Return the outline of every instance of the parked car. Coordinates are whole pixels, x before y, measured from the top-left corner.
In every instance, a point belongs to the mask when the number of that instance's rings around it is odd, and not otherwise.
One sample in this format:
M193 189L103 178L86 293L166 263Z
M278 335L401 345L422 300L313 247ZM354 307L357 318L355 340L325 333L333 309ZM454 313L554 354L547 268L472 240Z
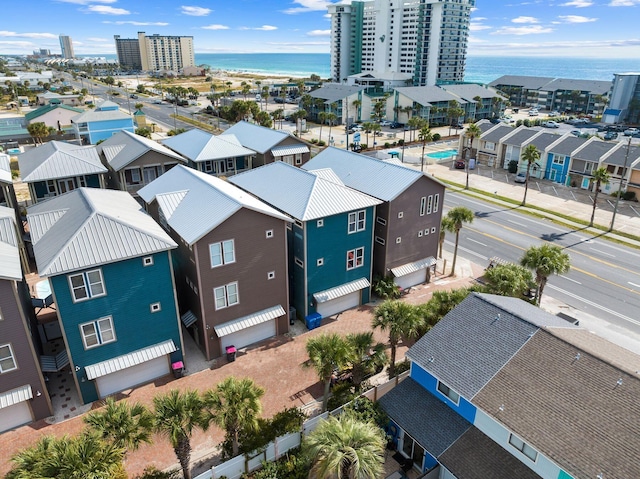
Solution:
M497 124L501 123L502 120L498 118L494 117L492 117L489 121L493 124Z
M618 133L614 131L609 131L605 133L604 138L606 140L613 140L617 138L618 137Z
M285 103L285 100L281 97L275 97L274 100L275 103L279 103L280 104Z
M464 128L464 124L462 122L458 121L459 122L454 122L451 126L456 129L462 129Z
M400 128L404 125L402 124L397 122L393 122L388 126L393 129Z
M160 98L157 98L153 99L153 104L162 104L162 99Z
M559 124L554 121L548 121L544 123L543 122L543 126L547 128L559 128Z
M379 122L380 126L385 127L386 127L390 126L392 122L385 119L384 119Z
M555 117L560 116L560 113L554 110L555 111L551 111L548 115L550 117Z
M522 172L520 172L515 176L514 181L517 183L525 183L526 181L526 173Z
M528 114L530 116L538 116L539 114L538 110L532 109L531 109Z
M638 128L629 128L623 132L623 135L626 136L634 136L640 133L640 129L639 131Z
M455 162L454 167L457 169L465 169L466 165L464 160L458 160L456 161Z
M134 94L130 94L130 98L134 99L138 99L139 98L138 95Z

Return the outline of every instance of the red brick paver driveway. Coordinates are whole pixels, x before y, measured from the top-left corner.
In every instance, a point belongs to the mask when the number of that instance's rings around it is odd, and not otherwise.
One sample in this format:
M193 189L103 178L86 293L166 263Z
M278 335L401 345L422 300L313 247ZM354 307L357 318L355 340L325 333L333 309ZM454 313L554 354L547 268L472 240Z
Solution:
M235 362L226 363L223 359L215 369L207 370L176 380L168 377L126 392L129 399L151 405L154 396L174 388L206 390L213 387L227 376L249 377L266 390L263 399L263 415L268 417L286 407L300 406L322 397L322 387L313 370L301 367L306 358L305 343L309 338L322 333L333 332L345 334L370 330L372 306L364 306L343 313L335 320L324 320L322 327L293 338L281 337L261 343L245 353L239 354ZM2 444L0 448L0 475L4 475L11 467L10 459L13 454L33 444L43 435L75 435L83 429L82 417L77 417L64 422L48 425L43 420L6 433L1 436ZM174 454L166 439L156 436L154 444L145 446L130 454L126 461L126 469L131 476L141 473L146 466L153 465L161 470L178 464ZM193 450L192 459L203 456L222 441L224 432L213 426L209 431L196 433L192 441ZM465 286L469 283L469 277L448 281L417 288L405 298L412 303L422 303L429 299L433 291L440 289L450 289ZM375 331L375 340L387 343L388 339L383 333ZM398 361L403 358L407 347L401 347L398 352Z

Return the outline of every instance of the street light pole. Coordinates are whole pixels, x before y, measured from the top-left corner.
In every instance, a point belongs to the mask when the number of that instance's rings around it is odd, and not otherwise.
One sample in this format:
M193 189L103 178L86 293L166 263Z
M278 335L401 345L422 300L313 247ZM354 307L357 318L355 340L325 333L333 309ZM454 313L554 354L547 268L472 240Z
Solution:
M349 148L349 125L348 106L349 100L348 95L345 99L345 104L346 120L345 124L346 128L346 149L348 152Z
M617 193L611 223L608 231L610 232L613 231L616 215L618 208L620 197L622 193L622 188L624 184L624 178L627 173L627 166L628 162L631 143L632 136L630 134L625 155L623 170L621 178L620 185L619 189Z

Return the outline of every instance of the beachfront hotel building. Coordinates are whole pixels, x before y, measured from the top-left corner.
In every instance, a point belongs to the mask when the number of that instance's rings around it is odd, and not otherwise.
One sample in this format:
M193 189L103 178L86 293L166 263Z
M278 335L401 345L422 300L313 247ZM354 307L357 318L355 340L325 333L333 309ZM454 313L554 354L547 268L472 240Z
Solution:
M375 0L357 1L350 4L340 3L328 6L331 19L331 73L333 81L342 82L352 75L364 72L382 73L391 72L411 74L414 86L435 85L441 83L463 81L469 29L470 11L475 5L475 0Z
M175 71L179 71L186 67L195 66L195 57L193 43L193 36L165 36L155 34L147 37L144 32L138 32L138 37L140 52L142 69L146 71L156 71L160 70Z
M121 67L136 70L142 70L142 63L140 53L139 41L135 38L120 38L120 35L114 35L118 63Z
M60 35L59 40L61 48L61 54L62 58L67 59L73 59L74 57L73 43L71 37L66 35Z

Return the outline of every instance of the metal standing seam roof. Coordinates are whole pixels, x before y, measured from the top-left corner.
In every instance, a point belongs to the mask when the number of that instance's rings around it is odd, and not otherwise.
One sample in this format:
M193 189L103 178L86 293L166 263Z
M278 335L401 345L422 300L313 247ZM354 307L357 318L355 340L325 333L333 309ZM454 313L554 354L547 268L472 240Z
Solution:
M36 109L32 111L25 114L25 118L28 122L32 120L48 113L59 108L73 112L78 113L82 113L84 110L63 104L49 104Z
M410 263L400 266L391 269L391 271L396 278L410 274L430 267L435 265L437 261L434 257L431 256L426 258Z
M371 286L369 282L366 278L360 278L360 279L347 283L341 285L333 288L318 292L313 294L314 299L319 303L322 303L336 299Z
M86 123L127 119L133 124L133 116L118 110L90 110L76 116L71 119L72 123L80 124L81 123Z
M506 99L502 93L493 88L481 85L469 83L470 84L445 84L438 86L441 88L462 98L470 102L476 102L475 97L479 97L482 99L494 98L495 97Z
M196 163L208 160L215 160L255 155L255 151L241 145L240 141L232 134L227 134L216 136L202 130L196 129L192 129L188 131L161 141L165 146Z
M214 329L218 337L223 337L250 327L261 324L274 319L286 315L284 308L280 305L277 305L270 308L265 309L237 319L215 326Z
M501 85L510 86L520 86L525 89L532 90L544 89L546 85L553 81L552 77L519 76L519 75L505 75L495 80L488 84L493 87L497 87Z
M19 156L19 166L23 181L29 183L54 179L94 174L101 174L107 172L107 168L102 164L95 146L82 146L53 140L41 146L27 151Z
M0 182L9 184L13 182L10 164L10 157L8 154L0 153Z
M288 138L295 138L300 145L305 143L285 131L268 128L257 125L244 121L240 121L228 129L220 136L233 135L238 139L241 145L261 154L263 154L280 144L284 140Z
M118 171L127 166L144 154L150 151L154 151L167 157L185 163L185 158L166 147L155 141L127 131L121 130L96 147L98 151L102 152L110 166L116 171Z
M467 103L458 96L443 89L437 86L418 86L414 87L400 87L394 88L397 92L424 107L431 106L432 103L445 102L455 100L462 104Z
M357 85L346 85L330 83L308 93L312 98L325 100L325 104L331 104L342 100L361 91L365 90L366 87Z
M234 185L215 177L184 166L178 165L138 191L138 195L148 204L156 200L168 224L189 244L193 244L242 208L244 208L274 217L291 223L292 219Z
M302 154L307 153L311 150L305 145L283 145L285 146L276 147L271 150L274 157L280 157L289 155Z
M26 385L1 393L0 394L0 409L4 408L9 407L16 404L27 401L33 398L32 389L30 385Z
M287 164L283 162L276 162L230 177L230 182L249 192L278 209L301 221L307 221L378 205L381 201L346 186L335 183L305 170Z
M0 279L17 280L21 280L23 276L17 244L17 236L15 226L15 213L13 209L4 206L0 206Z
M349 187L385 201L392 201L417 181L424 176L444 186L440 181L429 175L408 167L394 163L351 152L333 147L328 147L301 167L306 170L315 170L329 168L335 172L343 183Z
M176 244L158 224L146 213L129 193L122 191L87 188L79 188L66 194L52 198L29 208L27 217L30 226L34 252L40 276L50 276L164 251L175 248Z
M92 380L152 360L175 352L177 348L172 340L169 340L123 355L91 365L85 367L87 379Z
M183 324L186 329L199 320L191 310L189 310L181 316L181 321Z

